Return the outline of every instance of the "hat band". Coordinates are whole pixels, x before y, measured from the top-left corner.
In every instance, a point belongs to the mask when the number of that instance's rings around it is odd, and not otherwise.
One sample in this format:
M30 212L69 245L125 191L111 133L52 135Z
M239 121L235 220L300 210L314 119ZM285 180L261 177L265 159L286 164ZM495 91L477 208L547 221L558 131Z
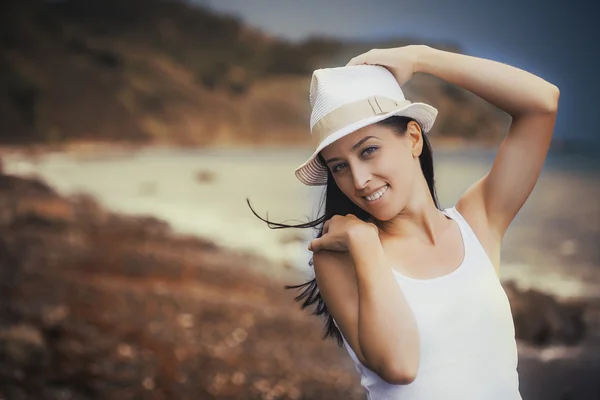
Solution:
M345 104L329 113L319 120L313 127L311 132L312 136L317 137L320 143L331 134L338 131L346 126L364 119L391 112L404 106L410 105L412 101L406 100L396 100L388 97L378 96L374 96L357 101Z

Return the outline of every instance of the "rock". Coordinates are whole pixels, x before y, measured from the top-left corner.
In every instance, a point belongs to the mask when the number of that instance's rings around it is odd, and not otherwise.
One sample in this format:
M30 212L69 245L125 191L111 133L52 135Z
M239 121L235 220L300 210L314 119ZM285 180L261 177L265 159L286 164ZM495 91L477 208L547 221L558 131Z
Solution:
M33 224L45 226L63 226L73 222L74 218L74 213L73 208L69 202L61 197L53 190L43 182L37 179L27 179L6 175L0 175L0 203L2 210L0 214L0 222L3 224Z
M178 317L178 322L181 326L182 327L186 329L192 328L194 326L194 322L193 315L185 313L184 314L180 314Z
M46 347L41 332L35 327L28 325L15 325L1 330L0 331L0 353L7 362L19 367L25 368L33 366L43 362L46 355Z
M42 321L45 328L55 328L68 317L69 312L69 308L64 305L60 305L56 306L46 306L42 307Z
M18 221L29 220L38 223L49 225L65 225L71 223L74 218L74 214L71 205L65 200L58 198L27 198L22 200L17 204L15 218Z
M509 299L515 325L515 333L517 338L538 346L553 344L567 344L571 345L579 343L584 336L586 331L583 316L585 309L585 304L581 302L560 302L550 295L532 289L524 291L519 290L513 281L502 283Z
M92 196L85 194L77 194L71 197L71 200L74 206L76 213L76 219L86 225L98 226L105 225L108 221L110 213L101 207L96 200Z
M38 398L38 394L42 391L46 383L44 375L50 362L50 352L46 344L41 331L34 326L27 324L17 324L0 329L0 399L5 394L10 398Z
M10 175L0 175L0 193L6 193L6 195L19 199L27 197L38 197L42 196L53 197L57 196L56 192L44 182L35 178L28 178L28 179Z
M197 182L202 183L208 183L213 182L216 178L216 176L214 172L209 170L201 170L196 173L196 178Z

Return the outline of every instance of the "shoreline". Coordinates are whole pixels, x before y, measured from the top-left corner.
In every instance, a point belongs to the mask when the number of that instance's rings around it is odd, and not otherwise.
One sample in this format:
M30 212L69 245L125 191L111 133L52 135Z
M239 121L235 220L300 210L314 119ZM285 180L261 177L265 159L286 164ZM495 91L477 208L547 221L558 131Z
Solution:
M240 150L288 148L313 150L314 146L309 143L302 144L292 143L276 143L272 144L264 143L255 144L242 142L234 145L230 143L220 143L205 145L188 145L175 143L153 142L138 142L90 140L79 140L53 144L22 144L16 145L0 144L0 155L7 154L15 154L32 156L55 153L66 154L97 154L121 152L135 152L148 149L178 149L182 150L205 149L240 149ZM434 148L449 149L461 148L486 149L497 147L499 143L483 141L471 141L458 137L446 137L438 138L434 137L429 139Z

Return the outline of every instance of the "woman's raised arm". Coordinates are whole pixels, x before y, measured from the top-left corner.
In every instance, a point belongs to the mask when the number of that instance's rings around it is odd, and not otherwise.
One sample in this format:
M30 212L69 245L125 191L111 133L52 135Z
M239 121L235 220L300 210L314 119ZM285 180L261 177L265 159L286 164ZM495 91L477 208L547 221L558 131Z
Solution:
M498 152L490 172L466 191L456 206L463 215L468 214L477 225L485 224L487 230L495 236L496 241L501 241L506 230L532 191L539 176L548 151L555 123L558 105L559 89L554 85L526 71L496 61L439 50L423 45L412 45L396 48L371 50L352 59L347 65L368 64L381 65L391 70L401 86L416 72L429 73L468 90L510 114L513 119L509 130Z
M499 149L490 172L470 187L463 195L457 204L457 208L467 214L474 214L472 218L478 221L484 220L490 232L500 241L512 221L531 193L541 172L550 144L557 113L559 94L559 88L537 76L515 67L491 60L448 52L423 46L419 50L415 71L429 73L470 91L503 110L512 116L512 122L509 130Z

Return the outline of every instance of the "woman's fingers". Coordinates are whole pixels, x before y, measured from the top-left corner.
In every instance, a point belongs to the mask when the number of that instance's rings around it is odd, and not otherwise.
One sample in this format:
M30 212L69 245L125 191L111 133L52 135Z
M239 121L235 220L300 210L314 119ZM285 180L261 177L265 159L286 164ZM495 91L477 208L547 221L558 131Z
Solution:
M309 245L308 250L311 251L317 251L320 247L321 241L322 243L324 237L329 231L329 227L332 220L333 219L328 219L323 225L322 234L320 238L317 238L312 241Z
M379 49L372 49L355 57L350 60L347 64L347 66L355 65L368 64L377 64L371 60L375 57L375 52Z
M330 219L326 221L325 222L323 226L322 232L322 236L323 235L327 234L329 230L329 226L331 222L331 219Z
M309 244L308 249L308 250L314 252L320 251L324 244L322 243L323 241L323 237L312 240Z
M364 64L366 61L365 54L367 53L365 53L351 59L346 65L347 66L351 66Z

